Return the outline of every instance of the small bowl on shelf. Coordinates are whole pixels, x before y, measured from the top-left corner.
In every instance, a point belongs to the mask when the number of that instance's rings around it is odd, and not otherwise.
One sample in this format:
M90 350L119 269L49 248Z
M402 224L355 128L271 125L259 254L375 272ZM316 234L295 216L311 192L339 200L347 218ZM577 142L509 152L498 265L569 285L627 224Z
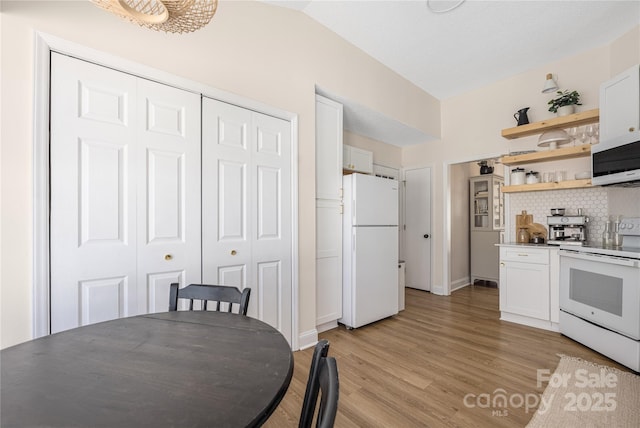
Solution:
M587 171L583 171L585 172L578 172L577 174L576 172L574 176L576 180L589 179L591 178L591 173Z

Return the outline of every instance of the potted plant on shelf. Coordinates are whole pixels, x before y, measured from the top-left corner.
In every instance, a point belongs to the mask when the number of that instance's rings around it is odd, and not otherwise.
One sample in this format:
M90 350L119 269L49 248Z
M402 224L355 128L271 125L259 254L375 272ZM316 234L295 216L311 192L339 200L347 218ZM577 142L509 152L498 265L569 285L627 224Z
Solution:
M572 91L566 90L564 91L557 91L558 97L551 100L548 103L550 106L548 110L558 114L558 116L563 116L573 114L575 110L575 105L583 105L579 102L580 100L580 95L576 90Z

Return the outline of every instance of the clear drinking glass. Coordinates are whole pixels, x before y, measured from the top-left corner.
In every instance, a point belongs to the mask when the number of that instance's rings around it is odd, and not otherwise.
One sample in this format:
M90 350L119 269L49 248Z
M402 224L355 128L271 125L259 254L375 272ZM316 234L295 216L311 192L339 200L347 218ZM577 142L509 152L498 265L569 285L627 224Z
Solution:
M571 141L574 147L576 144L576 140L579 132L579 128L577 127L571 127L567 132L571 139Z
M589 144L593 144L592 140L595 134L595 129L594 125L590 124L590 125L585 126L585 133L588 138L587 139L587 143Z

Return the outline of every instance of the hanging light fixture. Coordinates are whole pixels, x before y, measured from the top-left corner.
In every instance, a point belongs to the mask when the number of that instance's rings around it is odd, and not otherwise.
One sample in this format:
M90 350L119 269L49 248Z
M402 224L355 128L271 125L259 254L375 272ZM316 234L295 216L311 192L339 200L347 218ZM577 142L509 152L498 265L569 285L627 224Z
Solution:
M176 33L183 33L196 31L209 23L217 9L217 0L90 0L97 6L133 23L155 30Z
M550 73L546 75L546 78L544 86L541 92L544 93L549 93L558 90L558 86L551 73Z

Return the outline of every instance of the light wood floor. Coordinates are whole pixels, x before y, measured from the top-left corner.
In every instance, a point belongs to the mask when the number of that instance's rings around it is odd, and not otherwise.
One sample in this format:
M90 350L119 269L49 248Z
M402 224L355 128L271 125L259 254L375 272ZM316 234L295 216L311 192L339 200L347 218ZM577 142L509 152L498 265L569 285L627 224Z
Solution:
M339 372L340 396L336 427L524 427L531 418L534 410L509 406L505 415L491 414L496 408L470 407L483 402L475 398L482 394L493 396L495 390L502 388L507 397L540 395L546 385L537 386L537 369L546 369L553 373L559 360L557 352L628 370L605 357L559 334L499 320L497 288L465 287L447 297L407 288L406 309L396 316L355 330L347 330L342 326L319 335L330 342L329 355L336 357ZM313 349L295 352L295 367L292 381L285 397L268 422L266 427L293 427L297 425Z

